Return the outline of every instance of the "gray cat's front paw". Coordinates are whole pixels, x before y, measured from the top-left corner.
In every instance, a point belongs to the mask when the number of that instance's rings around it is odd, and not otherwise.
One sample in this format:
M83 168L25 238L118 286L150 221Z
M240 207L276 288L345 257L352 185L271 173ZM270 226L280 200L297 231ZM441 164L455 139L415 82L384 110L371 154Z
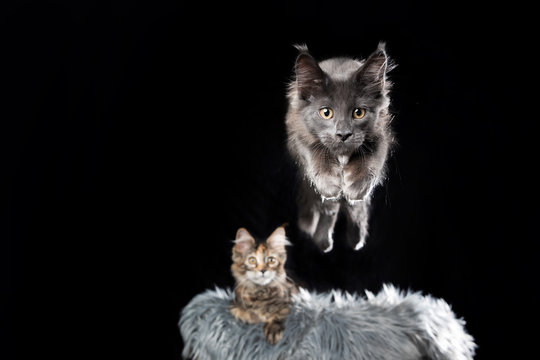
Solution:
M365 246L366 242L366 238L365 234L360 233L360 232L357 227L354 227L356 231L349 231L347 235L347 239L350 246L356 251L361 249Z
M360 203L365 201L365 199L351 199L347 198L346 200L347 202L350 206L354 206Z
M354 247L354 250L359 250L364 247L365 243L365 239L360 239Z
M340 183L335 183L320 181L315 181L310 184L312 189L320 196L322 202L327 201L334 201L338 200L343 196L342 191Z
M326 195L321 194L321 200L323 203L327 201L336 201L340 199L341 199L342 195L340 191L337 195L326 196Z
M314 234L313 239L316 244L322 251L326 253L330 252L333 248L333 244L334 242L332 236L332 230L327 231L329 232L320 231Z

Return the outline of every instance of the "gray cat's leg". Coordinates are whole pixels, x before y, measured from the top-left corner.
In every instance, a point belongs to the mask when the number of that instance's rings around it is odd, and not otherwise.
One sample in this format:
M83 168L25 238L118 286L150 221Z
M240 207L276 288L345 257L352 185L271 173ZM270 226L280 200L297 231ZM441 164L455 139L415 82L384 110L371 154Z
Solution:
M328 200L322 201L321 196L312 189L306 181L302 181L299 195L298 208L299 213L298 222L299 228L314 240L318 247L325 252L332 250L333 244L332 234L339 210L339 201L335 200Z
M348 242L355 250L359 250L364 246L368 235L369 211L369 201L359 201L353 204L349 204L345 205L347 217L347 238Z
M319 218L315 232L312 238L319 248L325 252L330 252L333 247L333 236L334 228L337 218L339 212L340 204L339 200L327 200L323 201L319 200L319 209L320 213Z
M301 230L312 238L315 233L320 215L320 210L318 204L321 200L319 195L314 192L314 191L305 180L302 180L300 185L298 203L298 225Z

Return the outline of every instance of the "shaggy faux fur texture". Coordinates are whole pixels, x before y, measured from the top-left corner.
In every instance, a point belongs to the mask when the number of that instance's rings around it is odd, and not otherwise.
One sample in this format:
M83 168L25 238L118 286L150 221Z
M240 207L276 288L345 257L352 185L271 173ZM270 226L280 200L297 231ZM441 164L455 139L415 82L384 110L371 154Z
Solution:
M245 324L234 319L229 312L229 306L234 294L229 290L218 289L208 290L198 295L183 309L179 324L184 343L183 357L187 359L252 360L303 359L328 360L332 359L363 360L410 360L414 359L457 360L473 359L476 346L472 337L465 331L463 319L458 319L445 301L418 293L402 292L390 285L385 285L377 295L367 292L366 297L335 291L324 293L315 293L302 289L294 299L293 308L286 321L283 339L275 345L266 344L261 324Z

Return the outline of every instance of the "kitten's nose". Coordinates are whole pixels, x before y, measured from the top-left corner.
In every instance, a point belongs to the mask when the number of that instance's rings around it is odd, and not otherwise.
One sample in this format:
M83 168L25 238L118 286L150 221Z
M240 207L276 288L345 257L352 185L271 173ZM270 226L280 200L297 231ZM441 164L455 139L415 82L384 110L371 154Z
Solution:
M261 274L264 275L264 273L267 271L265 270L260 270Z
M343 142L345 142L352 134L352 132L337 132L336 134L339 139Z

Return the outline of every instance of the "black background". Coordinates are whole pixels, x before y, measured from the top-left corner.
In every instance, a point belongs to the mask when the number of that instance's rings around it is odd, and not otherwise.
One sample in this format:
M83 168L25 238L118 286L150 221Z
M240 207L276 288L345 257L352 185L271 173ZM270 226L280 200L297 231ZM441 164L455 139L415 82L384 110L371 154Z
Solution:
M538 297L535 244L536 210L532 194L537 182L533 104L525 101L536 69L529 11L519 5L422 2L252 2L247 4L167 2L36 2L2 4L2 98L6 114L2 119L2 234L2 325L7 325L2 347L8 358L114 358L179 359L182 345L177 326L180 310L198 293L214 286L229 287L233 284L229 271L231 242L238 227L245 227L261 238L286 221L291 242L288 270L301 285L313 290L377 291L385 282L445 299L479 344L476 359L519 358L531 353ZM368 246L355 253L341 242L342 221L338 221L335 251L323 255L295 230L294 169L285 152L286 83L291 79L296 52L292 45L305 42L318 60L339 55L366 57L382 39L387 42L387 51L399 66L392 72L394 128L399 143L389 161L389 180L376 191Z

